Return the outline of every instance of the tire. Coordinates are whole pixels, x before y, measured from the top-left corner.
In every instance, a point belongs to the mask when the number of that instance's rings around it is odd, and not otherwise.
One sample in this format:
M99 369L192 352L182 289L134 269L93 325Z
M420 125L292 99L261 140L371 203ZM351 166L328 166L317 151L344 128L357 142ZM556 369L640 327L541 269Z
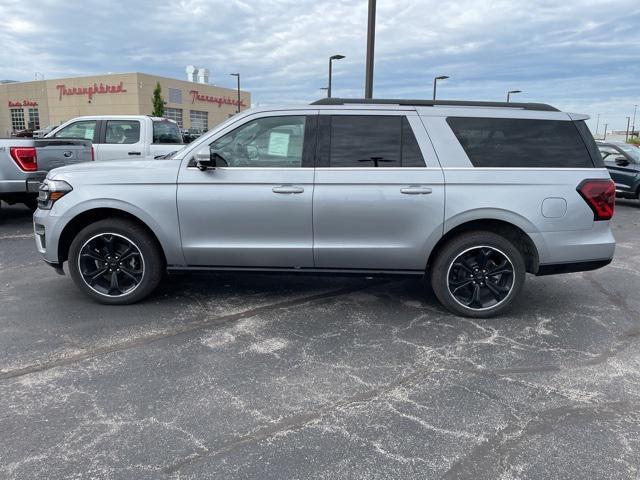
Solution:
M434 293L443 306L453 313L458 315L475 318L487 318L499 315L511 307L523 288L526 271L525 263L521 252L507 239L495 233L486 231L472 231L457 236L447 242L439 252L433 264L430 277Z
M165 269L163 257L159 245L146 229L134 222L124 219L112 218L95 222L79 232L71 244L69 254L69 272L76 286L94 300L100 303L112 305L123 305L135 303L147 297L160 283Z
M33 212L38 208L37 197L32 197L34 198L28 198L27 200L23 201L23 203L27 208Z

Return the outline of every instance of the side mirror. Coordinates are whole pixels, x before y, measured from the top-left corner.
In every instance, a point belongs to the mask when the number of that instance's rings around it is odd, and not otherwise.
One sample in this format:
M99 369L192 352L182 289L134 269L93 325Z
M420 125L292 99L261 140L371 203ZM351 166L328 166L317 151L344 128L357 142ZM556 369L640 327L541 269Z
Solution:
M206 148L206 150L201 150L196 153L195 158L196 167L201 171L204 171L211 168L212 169L216 167L215 161L212 157L209 148Z
M630 163L625 156L617 156L615 159L615 163L620 166L628 166Z

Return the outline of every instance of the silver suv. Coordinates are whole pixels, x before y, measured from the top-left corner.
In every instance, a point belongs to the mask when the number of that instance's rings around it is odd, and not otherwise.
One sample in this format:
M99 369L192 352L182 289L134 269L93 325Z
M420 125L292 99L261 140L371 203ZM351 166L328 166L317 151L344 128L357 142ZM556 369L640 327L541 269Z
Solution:
M597 269L611 262L615 246L609 223L614 211L615 189L582 115L563 113L545 104L427 101L326 99L307 106L251 110L235 116L177 152L155 160L82 164L53 170L42 185L34 224L38 251L61 273L64 261L76 285L92 298L106 304L126 304L142 300L156 288L166 270L216 270L429 276L435 294L444 306L458 315L488 317L505 311L522 291L526 271L536 275Z

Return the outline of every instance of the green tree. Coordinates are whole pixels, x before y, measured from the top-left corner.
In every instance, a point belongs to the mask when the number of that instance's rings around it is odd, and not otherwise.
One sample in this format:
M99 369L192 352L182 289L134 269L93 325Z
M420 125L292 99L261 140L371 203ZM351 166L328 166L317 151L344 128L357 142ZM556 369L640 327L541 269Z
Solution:
M154 88L152 101L153 107L152 116L160 117L164 117L164 100L162 96L162 90L158 81L155 88Z

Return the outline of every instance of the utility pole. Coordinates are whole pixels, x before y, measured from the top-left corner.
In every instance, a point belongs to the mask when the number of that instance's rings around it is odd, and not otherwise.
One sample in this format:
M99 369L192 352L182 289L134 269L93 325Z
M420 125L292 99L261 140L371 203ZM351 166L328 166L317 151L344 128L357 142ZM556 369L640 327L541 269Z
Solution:
M607 132L608 123L605 123L604 126L604 135L603 140L606 140L606 136Z
M240 73L232 73L229 75L237 77L237 113L240 113L241 109L241 101L240 80Z
M629 137L629 133L630 119L631 119L628 115L627 118L627 126L626 131L625 142L628 142Z
M632 124L632 137L633 137L635 133L635 129L636 113L637 108L638 104L634 105L633 123Z
M374 64L375 29L376 17L376 0L369 0L368 13L367 45L366 56L365 88L365 98L369 99L373 98L373 86Z
M597 136L599 128L599 126L600 114L597 114L597 122L595 135Z

